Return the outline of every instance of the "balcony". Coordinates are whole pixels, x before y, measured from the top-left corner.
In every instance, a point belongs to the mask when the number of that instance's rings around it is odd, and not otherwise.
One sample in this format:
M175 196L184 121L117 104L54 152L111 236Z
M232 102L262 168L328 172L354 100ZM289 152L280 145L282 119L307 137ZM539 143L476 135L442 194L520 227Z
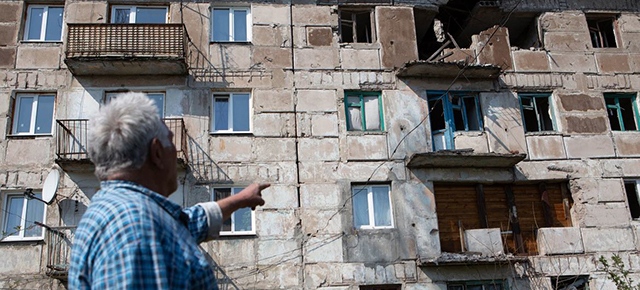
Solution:
M187 52L188 34L183 24L68 24L66 55L65 62L72 73L79 76L94 75L184 75L188 73Z
M57 227L50 227L40 223L36 223L45 228L45 242L47 251L46 254L46 275L52 278L63 280L67 280L70 261L70 255L72 247L72 243L76 228L75 226Z
M56 162L67 171L89 171L93 164L90 162L87 151L88 143L88 119L64 119L62 120L56 120L57 125L56 130ZM184 168L188 164L187 136L187 132L182 118L164 118L163 120L169 129L174 133L173 140L172 140L176 147L178 164Z

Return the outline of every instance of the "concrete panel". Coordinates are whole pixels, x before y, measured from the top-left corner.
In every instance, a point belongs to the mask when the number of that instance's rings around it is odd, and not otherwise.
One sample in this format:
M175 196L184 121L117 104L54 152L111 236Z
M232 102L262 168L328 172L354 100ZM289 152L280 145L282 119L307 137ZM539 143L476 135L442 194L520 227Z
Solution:
M3 257L0 261L0 274L34 274L40 272L39 264L42 249L42 245L29 244L25 245L19 245L3 245L2 252Z
M253 65L260 65L266 68L291 68L291 51L289 48L269 47L254 47L253 58Z
M568 32L572 31L577 32L587 32L587 24L586 19L583 13L577 12L546 12L541 15L539 20L540 26L544 31L557 31Z
M60 59L61 47L37 47L19 46L18 48L16 64L16 68L23 69L28 69L43 68L56 69L60 67Z
M44 139L12 139L7 142L6 159L6 165L32 165L45 167L51 164L52 145L53 139L44 137Z
M252 5L252 16L254 24L264 24L287 25L290 23L290 13L288 5L276 4L259 4L257 3Z
M629 58L628 54L607 54L599 53L595 55L598 66L599 72L604 73L619 73L630 72Z
M107 23L107 2L72 2L68 3L65 9L65 15L67 23Z
M15 59L16 57L16 48L14 47L0 47L0 68L14 68Z
M565 137L564 140L568 158L578 158L601 157L611 157L615 156L612 138L605 135L589 135L587 136L577 136Z
M343 261L343 240L341 236L336 237L334 236L318 236L311 238L307 241L307 245L305 248L305 263L330 262L334 262L338 263Z
M388 140L389 154L392 154L394 149L398 147L395 153L389 157L402 159L415 153L422 152L427 152L431 150L431 136L427 133L428 123L423 121L423 125L419 126L428 109L426 100L418 95L415 91L384 90L382 97L384 106L383 110L384 116L385 128L387 132ZM417 126L418 126L412 133L407 136L407 132ZM391 115L384 112L393 112ZM398 146L400 140L404 141Z
M295 125L294 114L290 113L263 113L259 114L255 114L253 118L253 132L254 136L286 137L295 135Z
M503 153L526 152L524 131L521 119L520 106L518 99L515 95L507 92L501 92L499 93L480 93L480 103L484 105L482 107L483 122L488 135L489 145L490 152Z
M591 95L579 93L575 94L567 93L569 94L562 93L558 93L557 98L560 102L564 111L578 111L582 112L595 111L605 111L605 106L604 101L601 95Z
M625 203L621 202L617 203L597 204L574 204L571 214L574 221L574 226L583 228L590 227L624 227L629 225L631 216Z
M3 11L0 14L0 22L13 22L18 23L20 22L23 5L22 1L18 2L8 2L0 3L0 11Z
M309 111L320 111L333 112L337 111L337 99L335 90L297 90L297 110L302 112Z
M214 44L216 43L210 45L210 55L209 59L214 67L221 69L248 69L252 65L250 56L251 54L251 46L243 44Z
M626 197L623 185L622 179L612 179L590 178L579 178L570 181L572 196L576 202L592 204L610 202L616 202L625 203Z
M635 134L626 134L622 133L614 132L614 139L616 151L619 157L632 157L640 156L640 143L638 143L638 136Z
M617 24L621 32L640 32L640 18L637 14L623 13L618 17Z
M596 72L597 70L594 56L577 53L549 53L551 70L559 71L564 72ZM582 51L586 50L583 47ZM588 35L585 37L589 37Z
M307 37L308 45L313 46L331 46L334 40L333 35L332 29L329 27L307 27Z
M531 135L526 137L528 152L528 157L532 160L557 159L562 159L566 158L566 153L563 142L563 137L559 135L555 136L541 136Z
M311 128L311 132L312 136L320 136L324 137L331 136L338 136L338 126L339 122L337 114L323 114L321 115L312 115Z
M299 140L299 145L298 149L299 155L299 159L302 161L335 161L339 160L339 146L338 139L333 138L317 139L304 138Z
M256 262L255 246L256 240L252 239L226 239L218 241L218 252L215 256L216 262L227 267L248 266L253 266Z
M300 219L303 221L302 228L303 233L308 234L338 234L343 232L343 219L346 218L339 214L335 216L336 209L323 210L319 209L303 209L300 215ZM351 224L351 220L347 221Z
M294 5L292 13L293 13L293 24L297 26L300 25L315 25L338 26L338 16L334 9L330 6L302 5Z
M568 227L564 228L542 228L538 229L537 244L540 255L572 254L579 254L584 253L584 247L582 241L581 231L580 228Z
M17 23L7 23L9 24L4 24L0 25L0 45L3 46L7 46L16 45L18 38L18 27Z
M375 15L377 26L376 24L379 42L382 46L381 58L382 66L386 68L402 67L406 62L417 60L418 56L416 36L413 11L413 7L399 7L377 6ZM389 27L393 27L393 29L384 29Z
M387 141L386 135L347 135L347 151L348 153L347 158L350 160L378 160L387 159L388 156Z
M509 40L508 28L499 28L494 26L493 28L480 32L480 34L472 36L472 42L471 47L475 50L478 55L478 63L483 64L491 64L499 66L504 70L511 70L513 66L513 62L511 56L511 50ZM497 32L493 32L497 29Z
M292 260L296 260L296 256L300 255L299 243L295 240L285 240L278 239L274 240L258 240L257 245L258 243L258 265L269 265L291 259Z
M255 46L268 46L285 47L290 45L289 42L291 38L290 32L290 28L285 26L278 26L274 27L269 25L254 25L252 33L252 44Z
M198 50L201 53L209 51L210 31L209 19L211 3L198 3L184 2L182 9L178 6L173 6L172 9L173 18L178 20L182 18L187 30L190 39ZM100 2L105 4L104 2Z
M291 161L295 160L295 143L293 138L259 138L254 140L254 149L253 156L254 160L259 161Z
M255 89L253 93L253 105L255 113L262 112L293 112L293 95L292 91L288 90Z
M253 137L245 137L233 136L227 137L221 136L223 137L213 137L209 139L210 145L210 149L209 156L215 156L215 161L251 161L253 156L252 151Z
M342 67L344 69L380 69L380 61L379 50L375 49L371 50L359 49L348 49L344 48L340 50Z
M514 52L513 50L512 55L514 62L515 67L513 68L517 71L549 71L549 61L547 55L545 51L537 51L519 50Z
M595 252L618 251L628 251L635 250L634 235L631 228L583 228L581 230L584 244L585 252L590 253Z
M630 69L635 72L640 71L640 54L629 54L630 65Z
M619 37L622 38L622 46L629 52L635 53L639 53L640 51L640 33L638 32L626 32L628 33L624 33Z
M501 234L500 228L491 228L489 229L483 229L465 230L464 232L465 238L464 238L466 250L472 252L478 252L485 256L495 256L502 255L504 251Z
M269 188L265 189L262 193L263 198L265 201L265 205L260 208L267 209L291 209L297 207L297 198L298 200L297 191L295 186L286 185L272 184Z
M475 153L487 153L489 152L486 134L478 132L479 133L473 132L456 132L454 137L455 149L473 149Z
M334 69L340 66L339 62L338 51L337 49L296 49L294 53L296 68L303 69Z
M257 234L261 237L276 237L284 239L290 239L294 237L299 219L295 215L293 210L279 210L275 211L267 210L257 211L256 214Z
M585 32L544 32L544 46L547 51L560 52L582 52L591 49L591 42L589 34Z
M577 133L581 134L588 133L604 133L608 131L608 125L609 121L607 117L603 116L594 117L582 116L566 116L564 119L565 122L564 127L567 133Z
M308 184L300 184L300 202L302 207L307 208L329 209L341 207L343 203L342 196L342 186L338 184L324 183L312 183Z

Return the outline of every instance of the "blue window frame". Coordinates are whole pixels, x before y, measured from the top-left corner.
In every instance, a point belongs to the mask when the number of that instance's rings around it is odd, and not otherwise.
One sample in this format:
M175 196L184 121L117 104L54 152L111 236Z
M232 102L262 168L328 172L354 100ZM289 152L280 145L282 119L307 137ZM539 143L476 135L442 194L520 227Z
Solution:
M607 111L608 116L612 130L617 131L637 131L639 126L638 113L635 94L613 93L604 94Z
M553 109L550 100L551 94L547 93L527 93L525 94L519 94L521 109L523 124L526 133L527 132L555 131L556 129L553 117Z
M451 149L455 149L453 138L456 131L482 131L483 125L477 93L462 92L428 91L428 100L433 148L434 151Z
M383 113L382 106L382 101L380 96L380 92L345 92L345 104L347 127L347 131L384 131Z

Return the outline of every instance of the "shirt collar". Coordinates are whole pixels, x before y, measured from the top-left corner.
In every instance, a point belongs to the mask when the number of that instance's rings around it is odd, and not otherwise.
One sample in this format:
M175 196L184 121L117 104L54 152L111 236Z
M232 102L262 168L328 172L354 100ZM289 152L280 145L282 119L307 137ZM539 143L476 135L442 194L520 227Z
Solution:
M182 207L163 196L137 183L131 181L121 180L109 180L105 181L101 181L101 188L106 190L108 189L121 188L125 188L133 191L138 192L150 197L153 200L161 207L176 219L184 224L188 218L184 212L182 211Z

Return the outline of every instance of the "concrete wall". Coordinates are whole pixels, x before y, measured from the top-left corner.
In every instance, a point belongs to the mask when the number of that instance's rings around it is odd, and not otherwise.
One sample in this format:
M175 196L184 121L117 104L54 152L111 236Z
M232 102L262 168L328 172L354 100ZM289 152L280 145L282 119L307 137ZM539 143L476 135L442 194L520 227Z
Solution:
M180 190L172 199L188 206L211 199L211 188L224 184L245 185L255 182L273 183L265 193L266 205L255 211L256 235L221 238L203 245L239 287L261 289L353 289L366 284L402 284L404 289L446 289L446 281L503 279L516 289L539 289L550 286L549 277L560 275L591 275L591 286L614 289L595 261L601 255L622 254L636 276L638 272L638 224L631 219L621 181L640 177L640 144L635 132L611 132L603 99L604 92L640 92L638 35L640 14L623 12L618 20L621 48L592 49L582 11L544 12L539 19L545 45L542 50L520 50L508 47L508 31L501 29L496 35L503 41L483 53L480 62L500 65L504 71L497 80L488 79L414 78L396 78L395 69L418 58L412 6L376 6L375 14L377 42L370 44L339 44L338 6L252 2L252 43L210 43L209 2L169 3L171 23L185 22L191 42L190 74L186 76L125 77L73 76L64 64L64 43L20 43L25 7L23 1L0 2L0 170L0 190L40 188L47 172L56 167L54 137L9 137L15 95L22 92L57 92L56 119L89 118L100 108L107 92L120 90L165 91L165 116L183 117L189 135L190 165L180 173ZM461 266L427 266L420 262L445 256L440 250L434 183L521 182L568 181L574 204L571 210L573 227L541 231L538 239L561 241L556 236L571 237L569 243L543 243L540 256L508 266L483 265ZM475 153L527 153L527 159L510 169L460 168L406 168L405 163L413 154L432 151L427 90L478 91L484 128L481 132L457 132L454 137L456 149L473 149ZM99 186L86 165L72 169L65 167L57 202L47 207L47 225L75 225ZM1 243L0 252L8 261L0 269L0 286L27 280L31 288L56 288L58 282L45 277L44 243ZM395 227L391 229L363 230L353 228L351 186L371 182L390 185ZM253 128L250 135L210 135L211 92L251 91ZM343 94L352 90L380 91L385 132L348 132ZM549 92L557 131L543 134L524 133L518 98L520 92ZM104 23L109 16L107 1L74 1L65 2L66 23ZM473 44L477 52L488 39L488 33L482 33ZM422 5L443 4L432 1Z

